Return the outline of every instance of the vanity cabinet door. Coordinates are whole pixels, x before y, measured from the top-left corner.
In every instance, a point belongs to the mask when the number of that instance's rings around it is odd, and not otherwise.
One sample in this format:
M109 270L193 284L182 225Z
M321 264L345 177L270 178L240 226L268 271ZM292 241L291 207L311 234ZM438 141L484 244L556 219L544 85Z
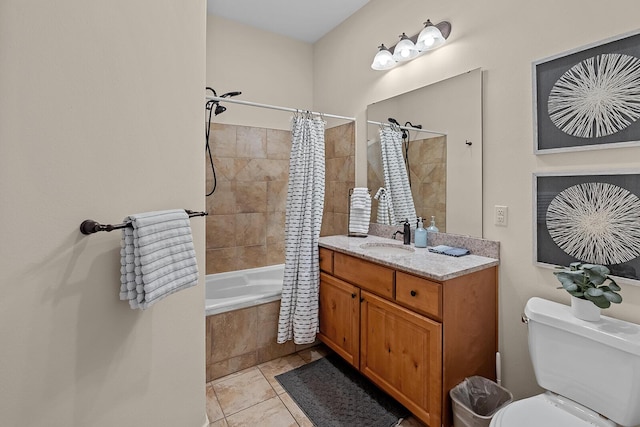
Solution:
M321 272L320 277L319 308L319 329L318 338L356 368L359 367L360 339L360 289L348 283L327 274Z
M361 351L360 370L375 383L394 397L415 415L430 426L441 426L442 388L442 324L367 292L362 290L361 317Z

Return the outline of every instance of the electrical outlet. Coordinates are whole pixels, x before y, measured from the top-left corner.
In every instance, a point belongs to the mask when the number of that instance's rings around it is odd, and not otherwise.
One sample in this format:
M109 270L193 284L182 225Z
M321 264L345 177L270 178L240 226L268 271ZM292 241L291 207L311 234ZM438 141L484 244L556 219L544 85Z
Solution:
M494 208L494 224L497 226L501 226L506 227L508 223L508 207L506 206L495 205Z

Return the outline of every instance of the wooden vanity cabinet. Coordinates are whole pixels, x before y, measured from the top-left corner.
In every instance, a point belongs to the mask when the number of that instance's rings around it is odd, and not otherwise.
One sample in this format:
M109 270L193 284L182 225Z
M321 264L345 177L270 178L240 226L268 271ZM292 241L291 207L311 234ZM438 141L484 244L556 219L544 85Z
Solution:
M449 391L468 376L479 375L495 380L495 353L497 349L497 267L491 267L441 282L430 280L335 251L332 252L332 273L325 270L321 273L320 292L320 331L318 338L407 408L418 418L431 427L452 426L452 417ZM328 249L322 247L326 259Z

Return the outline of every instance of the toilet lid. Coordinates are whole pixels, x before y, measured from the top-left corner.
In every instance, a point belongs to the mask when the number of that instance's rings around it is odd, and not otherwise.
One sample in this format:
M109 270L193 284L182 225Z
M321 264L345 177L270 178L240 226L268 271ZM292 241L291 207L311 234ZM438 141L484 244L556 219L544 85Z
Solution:
M535 427L548 426L577 427L610 427L616 425L609 421L599 417L597 418L583 419L571 413L565 408L554 405L544 394L525 399L514 402L497 412L494 417L491 423L491 427Z

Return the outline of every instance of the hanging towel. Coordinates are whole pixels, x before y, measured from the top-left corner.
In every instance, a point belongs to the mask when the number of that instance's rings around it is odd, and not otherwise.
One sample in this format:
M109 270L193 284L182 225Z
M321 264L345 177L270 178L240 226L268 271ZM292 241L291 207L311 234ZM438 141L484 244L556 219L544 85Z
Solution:
M124 219L124 223L130 223L133 227L124 227L122 235L121 262L121 282L120 299L129 301L131 308L146 309L167 296L180 290L196 285L198 280L198 271L188 214L183 210L167 210L130 215Z
M374 197L378 201L377 218L377 223L382 224L388 225L392 225L392 218L394 218L393 207L389 200L388 193L384 187L380 187Z
M371 210L371 199L368 188L359 187L353 189L350 199L349 233L368 234Z

